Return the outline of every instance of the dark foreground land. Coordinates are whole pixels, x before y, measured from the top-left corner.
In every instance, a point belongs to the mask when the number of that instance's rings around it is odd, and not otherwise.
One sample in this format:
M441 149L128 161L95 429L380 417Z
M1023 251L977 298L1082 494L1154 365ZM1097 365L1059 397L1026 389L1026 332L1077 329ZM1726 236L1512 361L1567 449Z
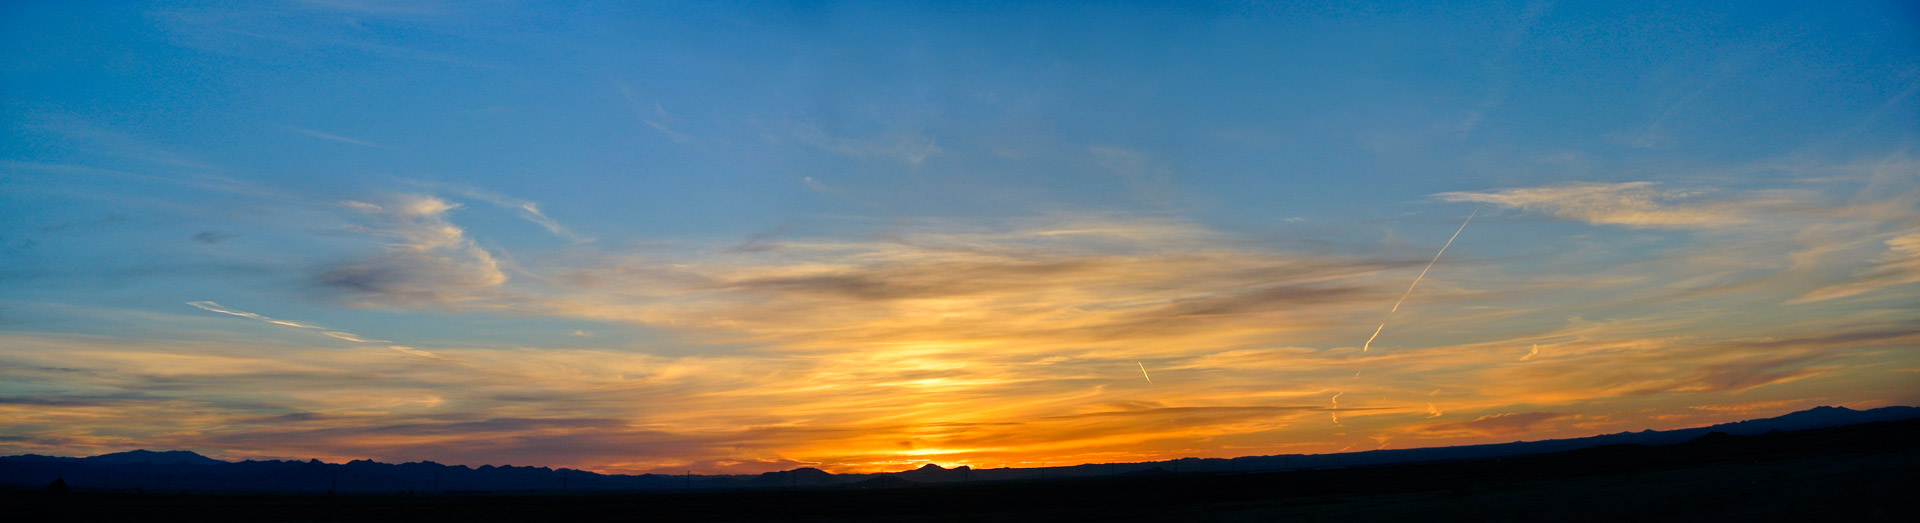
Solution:
M1517 458L1268 473L1182 474L878 488L849 486L788 489L595 494L303 495L180 495L72 492L57 496L41 490L0 491L0 505L10 521L416 521L421 520L830 521L1608 521L1920 521L1920 419L1748 436L1710 435L1687 443L1659 446L1623 445Z

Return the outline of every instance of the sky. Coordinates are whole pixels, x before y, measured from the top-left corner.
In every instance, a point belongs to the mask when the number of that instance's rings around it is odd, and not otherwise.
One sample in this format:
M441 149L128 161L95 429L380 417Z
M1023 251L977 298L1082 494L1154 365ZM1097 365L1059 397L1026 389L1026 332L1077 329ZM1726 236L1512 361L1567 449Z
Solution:
M841 473L941 465L1030 466L1442 446L1699 426L1826 406L1920 405L1920 10L1906 2L1663 2L1153 3L387 2L0 2L0 319L0 454L88 455L139 448L193 450L216 458L536 465L614 472L750 473L810 466Z

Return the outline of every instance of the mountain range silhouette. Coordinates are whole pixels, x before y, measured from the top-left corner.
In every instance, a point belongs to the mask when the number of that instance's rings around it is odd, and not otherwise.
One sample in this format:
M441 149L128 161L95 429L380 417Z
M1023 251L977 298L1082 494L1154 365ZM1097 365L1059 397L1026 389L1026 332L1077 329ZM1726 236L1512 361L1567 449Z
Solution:
M1088 464L1066 467L977 469L929 464L909 471L863 474L836 474L809 467L760 474L724 475L603 474L566 468L445 465L429 461L391 464L359 459L338 465L314 460L221 461L189 451L129 451L86 457L23 455L0 457L0 487L42 488L59 479L76 491L120 491L262 493L368 493L581 492L848 487L853 488L897 488L930 484L1059 478L1136 477L1184 473L1232 474L1486 459L1549 453L1616 445L1667 445L1720 438L1920 418L1920 407L1886 407L1860 411L1839 407L1820 407L1775 417L1678 430L1626 432L1581 438L1435 448L1384 450L1336 454L1256 456L1233 458L1188 458L1155 462Z

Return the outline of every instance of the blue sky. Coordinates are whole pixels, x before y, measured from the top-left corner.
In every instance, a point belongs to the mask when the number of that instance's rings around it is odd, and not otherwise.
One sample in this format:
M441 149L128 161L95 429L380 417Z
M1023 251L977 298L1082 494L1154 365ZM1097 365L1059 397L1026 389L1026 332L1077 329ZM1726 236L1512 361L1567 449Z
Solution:
M4 450L69 453L169 445L227 455L534 463L616 470L763 470L801 464L856 471L932 459L987 465L1308 452L1569 435L1719 421L1821 404L1914 404L1919 335L1920 175L1912 151L1920 125L1920 15L1903 3L1455 3L1128 5L933 3L695 4L320 1L272 3L6 3L0 25L0 319ZM1403 291L1470 213L1475 218L1413 291ZM500 432L467 440L420 428L480 424ZM1134 365L1160 370L1147 390Z

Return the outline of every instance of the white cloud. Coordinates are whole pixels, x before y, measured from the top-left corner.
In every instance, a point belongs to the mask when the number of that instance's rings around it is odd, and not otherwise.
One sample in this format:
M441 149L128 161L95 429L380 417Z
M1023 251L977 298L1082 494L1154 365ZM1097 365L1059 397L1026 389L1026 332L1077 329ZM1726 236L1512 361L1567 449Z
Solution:
M419 306L431 303L451 303L472 300L477 294L502 286L508 279L493 255L466 236L465 231L449 222L447 215L461 206L437 198L411 195L398 197L386 206L347 204L369 215L375 223L366 230L392 240L379 255L334 266L322 272L315 279L323 286L350 292L369 302Z
M351 333L335 331L326 331L321 334L334 338L357 343L387 343L387 340L375 340L363 338Z
M308 129L293 127L288 127L288 129L313 138L341 143L373 148L386 149L393 149L388 146L347 137Z
M595 242L595 238L580 236L544 213L537 202L517 198L460 184L450 184L426 182L412 182L417 185L459 194L464 197L488 203L502 209L513 211L523 219L541 226L554 235L576 243Z
M1887 251L1873 260L1873 266L1854 272L1854 281L1823 287L1807 293L1787 303L1808 303L1854 296L1891 286L1920 282L1920 230L1893 237L1885 241Z
M889 159L915 165L922 164L928 157L944 152L933 139L914 133L896 133L870 138L856 138L831 135L815 127L807 126L796 129L793 134L800 142L824 150L855 158L876 158Z
M1658 189L1654 182L1600 183L1577 182L1554 186L1506 189L1483 192L1448 192L1434 195L1446 201L1486 203L1548 214L1555 217L1598 225L1618 225L1634 228L1677 228L1726 226L1750 221L1749 212L1752 206L1761 202L1710 202L1692 201L1699 193L1687 191Z

